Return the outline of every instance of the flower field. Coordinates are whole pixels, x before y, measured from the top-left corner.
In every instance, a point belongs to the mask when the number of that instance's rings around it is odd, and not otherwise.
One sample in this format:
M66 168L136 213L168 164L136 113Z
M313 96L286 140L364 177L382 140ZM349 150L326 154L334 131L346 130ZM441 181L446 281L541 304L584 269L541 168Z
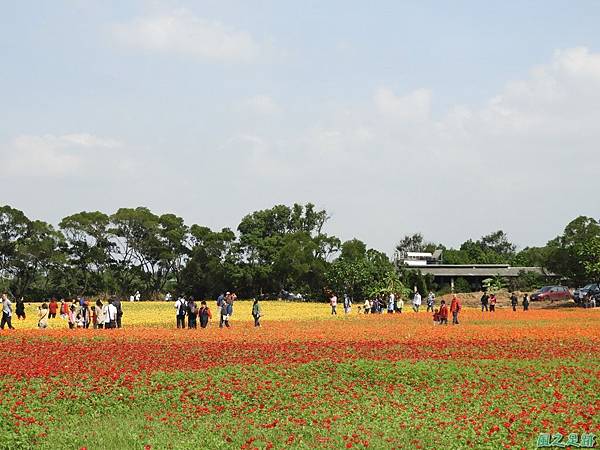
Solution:
M433 326L430 313L329 317L327 305L295 303L262 303L265 315L262 328L256 330L250 322L250 304L238 302L231 329L220 329L214 324L203 330L174 330L175 315L171 303L126 304L123 330L68 330L61 319L53 319L52 329L34 330L35 321L15 322L16 332L0 331L0 448L134 449L261 448L402 448L463 449L536 448L539 433L600 433L600 310L568 309L486 313L464 310L459 326Z

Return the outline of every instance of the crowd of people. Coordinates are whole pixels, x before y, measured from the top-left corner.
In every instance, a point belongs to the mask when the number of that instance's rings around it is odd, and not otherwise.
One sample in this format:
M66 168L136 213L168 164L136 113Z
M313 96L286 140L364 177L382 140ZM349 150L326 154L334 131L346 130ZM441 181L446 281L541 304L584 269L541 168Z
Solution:
M366 299L363 304L358 307L358 314L382 314L385 310L386 314L402 313L404 308L404 301L401 296L394 293L376 295L373 299ZM436 298L434 292L429 292L426 302L427 307L426 311L433 313L434 324L447 324L449 313L452 313L452 324L459 324L458 317L462 307L462 303L455 293L449 307L446 304L445 299L441 301L440 308L436 309L435 304ZM412 297L412 309L415 313L419 313L422 303L422 296L417 290ZM329 295L329 302L331 309L331 315L337 315L337 304L338 300L336 294L332 292ZM350 314L352 306L352 299L345 293L343 302L345 314Z
M362 305L358 307L359 314L379 314L386 312L389 314L398 313L402 313L404 308L404 302L400 295L391 293L384 295L377 295L370 299L366 299ZM426 299L426 311L432 313L434 324L447 324L449 315L452 314L452 324L459 324L458 318L462 307L461 299L454 293L450 305L447 305L445 300L441 300L439 308L436 308L436 297L434 292L430 291ZM480 299L482 312L486 311L495 312L498 301L495 293L490 293L484 292ZM415 313L419 312L422 306L423 300L422 295L416 290L411 301L412 309ZM329 295L329 300L332 315L337 315L337 306L338 300L336 295L332 291ZM517 311L519 303L519 299L516 293L510 292L510 304L513 311ZM344 293L344 310L347 315L350 312L352 305L351 297ZM529 310L530 301L529 294L523 294L521 304L524 311Z
M186 318L188 328L193 329L197 328L198 321L201 328L206 328L212 319L212 313L205 300L201 301L199 307L195 300L191 297L187 299L182 296L175 301L174 307L176 311L176 324L177 328L186 328ZM219 295L216 301L216 308L219 318L219 328L229 328L231 325L230 321L233 315L234 309L234 303L237 299L237 295L233 292L226 292ZM252 312L255 327L261 327L260 320L262 316L262 308L258 299L253 299Z
M100 300L92 301L84 298L64 299L52 299L48 302L44 302L38 309L38 328L46 328L49 320L60 316L71 329L80 328L109 329L122 327L123 309L119 297L111 297L104 303ZM206 328L214 316L205 300L198 302L192 298L180 297L174 302L177 328L196 328L199 322L201 328ZM432 313L434 324L448 324L448 318L451 313L453 324L460 324L458 319L462 306L461 300L454 293L449 306L442 299L437 309L435 292L430 291L426 298L426 311ZM404 301L397 293L375 295L373 299L367 299L358 308L358 314L403 313ZM237 296L233 291L219 294L216 301L216 308L220 328L229 328ZM2 315L0 329L8 328L13 329L13 303L9 298L7 293L3 293L1 298L2 302ZM495 312L498 301L495 294L484 292L480 298L481 312ZM251 312L255 327L261 327L262 308L258 299L254 299ZM26 315L24 298L15 301L14 307L17 320L26 320ZM416 290L411 301L412 309L415 313L419 312L422 305L422 295ZM328 292L331 315L337 315L338 297L332 292ZM348 294L344 294L343 299L344 314L350 314L353 305L352 300ZM519 305L519 298L516 293L510 292L510 307L516 312ZM523 293L521 303L522 309L527 312L530 303L529 294ZM130 297L130 301L140 301L139 291ZM172 297L169 292L164 300L171 301Z
M37 319L39 328L47 328L49 319L55 319L57 315L67 323L69 328L87 328L102 329L121 328L123 312L120 300L116 297L112 297L104 303L98 299L95 303L85 298L63 299L58 300L54 298L38 307ZM9 329L14 329L12 322L12 303L7 294L2 293L2 319L0 325L1 330L7 325ZM15 302L15 314L18 320L26 320L25 303L22 298Z

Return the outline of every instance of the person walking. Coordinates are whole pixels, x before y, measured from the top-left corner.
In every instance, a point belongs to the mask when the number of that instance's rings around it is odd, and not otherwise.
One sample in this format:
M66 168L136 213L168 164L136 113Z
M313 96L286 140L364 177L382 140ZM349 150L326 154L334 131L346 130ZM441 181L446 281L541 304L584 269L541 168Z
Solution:
M2 293L2 318L0 324L0 329L4 330L5 325L8 325L8 329L15 329L12 325L12 303L8 297L8 293Z
M524 311L528 311L529 307L529 298L527 293L525 293L523 297L522 303L523 309Z
M58 304L55 298L52 298L48 306L49 312L49 314L48 319L55 318L58 311Z
M196 329L197 327L196 323L197 311L197 305L191 296L187 303L188 328L191 329Z
M394 292L392 292L389 294L388 303L388 308L390 302L392 305L392 312L393 314L396 310L396 305L397 301L396 296Z
M511 297L510 295L512 310L515 312L518 304L518 298L516 294L515 293L511 293Z
M224 327L229 328L230 326L229 321L230 317L228 313L228 305L227 300L225 300L222 304L220 314L221 315L220 320L220 328ZM229 297L230 296L226 296L226 299Z
M74 303L72 303L69 308L68 315L68 324L70 329L74 329L76 325L76 315L77 317L76 311L76 307Z
M453 296L450 307L450 313L451 311L453 317L452 322L454 325L459 324L458 317L462 307L460 300L456 295L457 294L453 294Z
M234 303L237 298L237 296L233 291L226 300L228 321L229 320L230 320L233 314L234 310Z
M67 320L68 318L69 312L69 308L68 301L65 301L65 299L61 299L60 302L60 315L62 319Z
M48 324L48 318L49 314L48 305L44 302L39 309L38 314L38 328L43 329L47 328Z
M113 329L117 327L117 316L118 312L116 308L113 303L113 299L109 299L108 304L104 306L103 310L104 322L104 329Z
M210 319L212 318L211 312L207 305L206 301L201 301L201 305L198 312L198 316L200 323L201 328L206 328Z
M96 320L94 326L94 328L98 329L102 329L104 326L105 322L103 304L100 299L98 299L94 307L95 314Z
M489 303L489 311L491 312L495 312L495 309L497 301L496 295L492 293L490 296Z
M435 294L431 291L430 291L427 298L427 312L431 311L432 312L434 311L435 301Z
M370 314L371 304L368 298L366 298L364 303L363 306L363 313L365 314Z
M337 315L337 296L333 293L332 293L330 298L331 314L332 315Z
M181 295L176 301L174 306L176 310L176 318L177 328L185 328L185 320L187 308L187 304L184 298Z
M481 304L481 311L488 311L489 296L488 296L486 292L484 292L480 300Z
M258 299L254 299L253 304L252 311L252 315L254 319L254 326L256 327L260 327L260 319L262 316L261 306Z
M15 310L16 315L18 320L26 320L25 303L23 297L22 297L16 301Z
M444 324L448 325L448 309L445 300L441 300L441 304L439 312L439 321L440 325Z
M402 298L403 297L398 297L398 299L396 303L397 312L402 313L403 308L404 306L404 302Z
M376 314L379 308L379 300L378 296L376 296L371 303L371 314Z
M82 304L80 308L80 312L82 319L83 323L83 327L87 329L88 328L91 321L91 312L89 306L89 304L87 300L83 300Z
M419 292L417 290L413 298L413 308L414 312L418 313L422 302L421 296Z
M395 297L393 293L390 293L389 297L388 295L387 309L387 313L389 314L393 314L395 310Z
M344 295L344 311L346 315L350 313L351 311L352 302L350 298L346 292Z
M231 293L227 292L226 294L221 293L217 298L216 302L217 310L218 311L220 311L222 305L225 300L225 297L229 295Z
M122 325L122 320L123 312L122 308L121 301L118 297L113 297L112 305L115 307L117 311L116 318L116 327L121 329Z

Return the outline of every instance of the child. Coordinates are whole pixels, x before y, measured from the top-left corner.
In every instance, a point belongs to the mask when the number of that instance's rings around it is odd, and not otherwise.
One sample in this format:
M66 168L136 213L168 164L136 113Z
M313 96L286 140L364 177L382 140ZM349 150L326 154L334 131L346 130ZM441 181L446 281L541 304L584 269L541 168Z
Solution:
M439 309L436 308L433 315L433 324L435 325L439 325L440 323L440 316Z
M444 300L442 300L439 312L439 321L440 325L443 324L448 324L448 309Z

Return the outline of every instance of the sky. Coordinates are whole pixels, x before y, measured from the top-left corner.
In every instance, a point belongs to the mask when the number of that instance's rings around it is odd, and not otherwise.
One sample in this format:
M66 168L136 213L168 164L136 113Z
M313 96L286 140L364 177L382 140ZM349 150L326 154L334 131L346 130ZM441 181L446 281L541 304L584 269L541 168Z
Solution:
M126 1L57 0L53 2L0 0L0 202L21 209L30 217L56 224L66 215L85 210L112 213L121 207L148 206L154 213L176 213L190 224L235 228L245 214L276 205L312 202L332 216L325 231L345 239L357 238L389 254L403 235L421 231L427 240L454 246L502 228L520 248L543 244L561 233L567 223L579 215L600 216L600 1L372 1Z

